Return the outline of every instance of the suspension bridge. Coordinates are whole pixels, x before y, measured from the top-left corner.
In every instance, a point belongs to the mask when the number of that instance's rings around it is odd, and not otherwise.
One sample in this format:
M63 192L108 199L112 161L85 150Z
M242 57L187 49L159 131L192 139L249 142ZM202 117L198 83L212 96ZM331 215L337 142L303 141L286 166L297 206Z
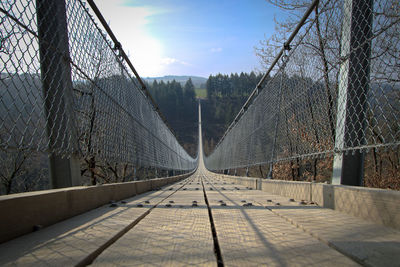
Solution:
M241 185L237 177L218 175L210 172L204 167L201 134L201 112L199 112L199 164L197 170L188 177L167 186L120 201L112 203L0 245L0 265L84 266L89 264L109 266L179 266L183 265L238 266L335 266L339 264L345 266L393 266L398 264L400 232L356 217L321 207L311 200L294 199L257 190L251 180L245 181L249 186ZM345 203L350 200L342 199Z
M338 266L400 266L400 191L362 187L367 156L371 151L377 168L377 154L389 159L394 170L399 163L394 160L400 143L399 106L399 21L400 5L395 1L313 1L288 39L272 61L271 65L208 158L203 155L202 113L200 100L198 106L198 154L193 158L181 146L122 47L92 0L39 0L31 1L0 2L1 35L1 94L0 107L2 183L12 188L24 164L30 164L21 177L38 177L43 155L49 163L49 184L52 189L0 196L0 264L6 266L84 266L88 265L143 266ZM331 161L331 183L279 180L276 166L281 162L297 162L310 158L314 163ZM107 181L107 175L121 176L129 170L140 167L158 171L163 177L145 180L131 180L115 183L96 184L97 178ZM269 167L269 176L261 178L226 175L231 170L264 165ZM341 22L340 30L331 23L336 20Z

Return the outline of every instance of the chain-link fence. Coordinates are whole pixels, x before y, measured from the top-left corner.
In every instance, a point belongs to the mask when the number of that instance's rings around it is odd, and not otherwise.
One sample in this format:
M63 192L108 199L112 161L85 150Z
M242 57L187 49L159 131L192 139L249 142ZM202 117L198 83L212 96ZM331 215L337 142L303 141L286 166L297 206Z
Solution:
M62 1L64 0L6 1L0 3L1 38L0 59L0 88L0 144L2 156L6 158L12 154L31 151L38 151L62 158L77 157L81 162L82 174L86 170L94 171L98 162L102 162L104 168L125 163L135 166L147 166L172 170L191 170L195 168L196 159L191 158L181 146L153 104L140 79L118 43L112 43L106 32L96 23L97 19L92 16L87 4L80 0Z
M376 151L381 148L395 150L394 164L399 165L398 148L400 141L400 35L400 5L398 1L390 0L365 1L350 0L329 0L325 1L314 1L296 30L285 44L265 77L260 83L216 147L214 151L206 160L206 166L211 170L232 169L305 158L317 158L335 155L334 170L343 171L340 163L352 161L353 167L363 162L363 154L371 150ZM353 156L353 161L345 158Z

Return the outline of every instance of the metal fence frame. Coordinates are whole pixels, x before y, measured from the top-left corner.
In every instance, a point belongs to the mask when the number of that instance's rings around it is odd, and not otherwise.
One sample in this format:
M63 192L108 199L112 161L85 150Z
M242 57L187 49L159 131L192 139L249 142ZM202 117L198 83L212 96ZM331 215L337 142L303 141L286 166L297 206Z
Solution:
M154 168L157 176L157 168L167 170L167 174L193 170L197 164L197 158L190 157L176 139L174 134L124 50L93 1L86 0L92 11L101 23L102 30L82 0L36 0L36 1L5 3L0 4L0 19L5 23L1 30L3 34L16 35L11 28L17 27L24 30L25 37L10 41L10 53L1 55L1 61L5 66L1 69L10 76L19 74L13 71L23 64L22 73L27 69L32 69L34 75L40 74L40 81L35 81L37 89L42 88L42 96L35 93L34 105L40 105L44 111L33 110L28 113L17 108L26 105L27 98L32 97L31 88L18 88L15 92L9 88L10 84L4 83L7 92L1 95L0 109L7 111L0 119L3 136L0 146L6 150L21 148L21 143L11 143L10 138L17 129L21 140L30 138L25 136L26 131L47 132L29 140L23 149L40 151L49 154L51 187L56 188L72 186L81 184L81 162L84 154L90 169L91 161L99 152L100 158L108 157L111 162L129 162L135 166L139 165ZM97 139L102 139L102 143L86 151L80 147L80 142L88 142L78 134L79 127L87 127L78 119L90 101L77 101L76 95L91 95L91 99L103 107L92 107L97 117L103 116L100 122L106 124L95 127L103 128ZM88 63L89 58L81 56L90 55L90 43L101 42L101 49L105 50L112 64L109 81L93 80ZM9 106L16 107L18 114L11 122L20 123L6 128L6 116L12 116ZM77 78L85 82L96 91L89 92L77 88ZM131 132L125 129L122 137L116 139L118 125L122 127L126 126ZM29 130L33 116L39 117L44 121L32 125L37 128ZM132 150L126 155L114 156L129 147ZM25 90L28 97L20 97L18 90ZM114 76L116 85L111 84L114 73L120 73L121 77ZM98 123L93 115L89 124ZM125 103L130 99L136 99L138 103ZM119 122L110 121L110 118L118 118ZM94 92L100 94L95 101ZM1 42L2 48L7 40ZM37 129L42 125L46 129ZM136 107L128 106L140 104ZM7 98L11 99L9 104Z
M235 134L240 130L235 129L244 119L249 120L246 116L259 96L271 87L269 78L272 73L277 80L276 75L284 75L285 66L289 59L285 55L291 56L291 43L314 10L318 17L318 8L322 1L315 0L310 5L295 29L276 56L272 63L218 143L214 150L206 160L206 165L210 170L227 172L228 169L245 168L247 176L249 167L270 164L269 179L272 175L273 163L313 157L324 157L329 154L334 156L334 161L332 179L332 184L363 185L364 154L369 148L390 147L395 148L400 145L400 139L390 140L382 144L367 144L364 130L367 113L366 107L367 97L370 86L370 65L372 34L372 20L374 5L372 0L365 1L359 0L343 0L342 44L340 70L340 81L337 99L336 127L331 126L335 130L333 144L328 150L310 152L306 154L294 154L287 157L277 157L275 153L278 127L280 120L284 122L285 118L279 118L279 112L276 112L274 127L265 129L272 138L268 139L272 144L270 151L271 156L262 160L245 162L236 159L237 156L233 150L224 154L224 148L229 147L226 143L231 141L229 136ZM248 133L247 138L253 141L247 140L247 144L251 151L247 148L246 154L256 153L259 146L254 144L255 138L249 137L254 133ZM281 109L281 89L274 87L276 91L280 91L276 99L278 103L275 108ZM304 38L314 23L315 19L306 27L304 34L299 37ZM253 131L258 130L250 125L246 125ZM399 133L392 133L395 139ZM234 162L244 162L239 164ZM281 66L277 65L281 62Z

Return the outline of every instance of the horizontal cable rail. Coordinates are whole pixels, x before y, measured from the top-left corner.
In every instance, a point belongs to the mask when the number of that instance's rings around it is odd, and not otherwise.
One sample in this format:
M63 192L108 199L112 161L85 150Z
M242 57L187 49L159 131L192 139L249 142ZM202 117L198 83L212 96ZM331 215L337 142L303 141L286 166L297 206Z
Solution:
M386 1L327 0L323 1L313 1L296 28L277 55L272 64L221 139L212 153L205 159L206 167L211 170L224 170L240 168L296 159L325 157L331 155L343 157L347 155L362 154L372 149L398 149L400 142L400 94L400 37L400 6L398 1Z

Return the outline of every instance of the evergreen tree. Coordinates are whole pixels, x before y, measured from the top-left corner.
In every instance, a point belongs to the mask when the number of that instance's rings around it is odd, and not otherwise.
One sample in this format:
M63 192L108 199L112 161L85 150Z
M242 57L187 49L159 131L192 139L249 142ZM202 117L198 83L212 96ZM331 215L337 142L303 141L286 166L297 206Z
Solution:
M186 83L184 87L184 99L187 100L191 101L195 100L196 97L195 88L192 82L191 78L189 78L189 79Z

